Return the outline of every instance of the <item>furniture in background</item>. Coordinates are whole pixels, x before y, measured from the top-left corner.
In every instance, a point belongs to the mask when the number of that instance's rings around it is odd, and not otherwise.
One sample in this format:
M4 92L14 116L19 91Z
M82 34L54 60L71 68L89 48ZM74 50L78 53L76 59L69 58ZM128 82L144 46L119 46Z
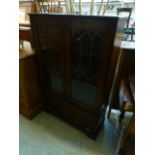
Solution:
M32 1L31 4L31 13L39 13L40 11L38 1Z
M135 155L135 116L134 114L131 118L131 119L129 123L128 127L123 126L122 130L120 134L119 140L118 141L116 150L114 155Z
M27 14L31 13L32 9L31 11L31 6L33 5L30 5L34 2L30 1L19 1L19 22L25 23L29 22L29 15Z
M121 112L119 120L121 123L121 121L124 117L124 115L126 111L134 112L135 108L135 104L132 93L130 85L131 85L131 83L130 82L128 78L126 78L128 79L122 78L120 82L119 95L119 107ZM134 76L131 77L133 77L132 79L134 80ZM132 82L132 84L132 85L134 84ZM131 86L133 87L135 86L133 86Z
M123 99L121 110L125 111L123 112L120 116L120 121L124 116L124 112L126 111L130 111L134 113L133 114L130 120L128 125L127 126L123 126L120 136L119 141L118 141L116 150L115 155L127 155L127 154L131 155L135 155L135 76L133 75L129 75L127 79L121 79L121 80L120 84L123 90L122 91L122 97L124 94L124 98L121 99ZM121 96L120 94L119 98Z
M132 8L117 8L117 15L120 16L122 14L127 14L127 22L124 29L124 33L129 36L131 36L131 42L133 40L133 36L135 33L135 26L130 26L129 22L130 24L130 19L132 12Z
M113 78L116 62L112 61L113 59L118 57L119 53L112 48L119 48L119 44L121 43L120 36L123 35L123 31L125 20L117 17L104 17L86 16L43 14L30 14L33 38L36 53L38 56L38 60L41 79L42 87L42 97L45 111L56 115L76 126L84 131L88 135L93 138L96 138L97 134L104 119Z
M118 17L122 12L122 14L127 13L128 15L127 14L127 19L126 28L130 27L129 26L130 19L132 11L132 8L117 8L117 13Z
M39 12L42 13L62 13L63 11L63 7L62 9L61 4L62 0L53 0L55 1L51 0L45 0L47 1L43 0L37 0L37 3L39 7Z
M33 44L32 37L31 27L29 23L24 23L22 24L23 23L19 24L19 47L21 44L21 48L24 48L24 41L26 41L30 42L32 48L33 48Z
M40 94L41 96L40 89L40 84L38 71L37 64L37 58L35 54L28 54L30 55L25 54L24 55L20 55L19 64L19 111L28 118L30 119L32 118L41 111L42 107L41 100Z
M132 42L124 42L123 40L120 53L119 58L117 62L117 68L114 77L113 85L112 87L110 96L109 101L109 106L108 117L110 117L111 109L120 109L121 111L120 107L123 104L124 107L125 103L130 103L128 104L133 106L125 106L127 107L130 109L128 110L134 111L134 101L130 90L131 90L129 86L131 82L128 81L130 75L135 75L135 54L134 43ZM122 113L120 117L120 122L124 115L124 112L122 110ZM121 102L121 105L120 104ZM133 104L130 104L131 103ZM122 108L123 110L123 107Z
M134 103L135 101L135 75L130 75L128 78L129 83L132 96L132 99Z

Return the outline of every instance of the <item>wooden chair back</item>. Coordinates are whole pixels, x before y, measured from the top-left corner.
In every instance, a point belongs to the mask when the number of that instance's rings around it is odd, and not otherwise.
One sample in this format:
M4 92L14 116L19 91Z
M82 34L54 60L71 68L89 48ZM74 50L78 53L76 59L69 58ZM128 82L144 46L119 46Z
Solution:
M55 0L38 0L39 12L42 13L53 13L51 12L56 13L62 13L63 11L62 7L60 6L60 2L61 2L63 1Z
M128 28L129 27L129 23L132 11L132 8L117 8L117 14L119 17L120 13L128 13L127 22L126 27Z

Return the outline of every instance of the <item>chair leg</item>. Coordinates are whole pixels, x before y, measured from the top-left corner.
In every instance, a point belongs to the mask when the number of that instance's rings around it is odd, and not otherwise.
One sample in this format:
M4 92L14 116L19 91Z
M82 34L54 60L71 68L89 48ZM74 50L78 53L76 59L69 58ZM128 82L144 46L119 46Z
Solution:
M111 111L111 107L109 105L109 108L107 118L110 118Z
M121 110L121 113L119 117L119 122L123 121L121 120L125 118L124 117L125 111L124 110Z

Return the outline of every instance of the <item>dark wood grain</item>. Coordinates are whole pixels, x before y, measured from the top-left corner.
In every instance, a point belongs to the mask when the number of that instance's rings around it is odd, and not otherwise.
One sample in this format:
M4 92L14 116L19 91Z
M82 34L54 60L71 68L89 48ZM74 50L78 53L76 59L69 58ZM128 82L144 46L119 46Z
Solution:
M79 128L80 128L91 137L95 138L104 119L107 104L112 84L115 66L119 53L113 50L114 47L120 46L121 41L120 41L122 34L125 21L124 19L120 20L116 17L81 16L67 15L31 14L30 17L35 48L38 58L40 74L41 75L42 91L44 106L45 111L54 114L67 121ZM95 95L93 103L92 104L90 98ZM78 93L74 92L74 91L79 88Z
M41 110L42 109L40 93L40 86L38 74L37 64L36 60L36 56L33 54L29 55L28 55L22 58L20 58L19 63L19 101L19 108L20 112L28 118L30 119L37 115Z

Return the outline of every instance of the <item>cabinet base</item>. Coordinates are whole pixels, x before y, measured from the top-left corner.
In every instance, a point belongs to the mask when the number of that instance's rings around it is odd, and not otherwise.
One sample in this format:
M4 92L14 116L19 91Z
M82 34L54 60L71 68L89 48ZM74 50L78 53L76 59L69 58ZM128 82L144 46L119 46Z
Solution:
M62 114L49 110L45 108L44 111L57 117L63 121L64 121L68 123L72 126L78 129L88 136L90 138L94 140L96 140L96 139L103 124L105 119L105 113L98 118L98 122L96 122L96 126L91 126L90 128L89 124L86 128L86 125L82 122L81 122L78 120L72 118L72 116L68 117L64 116L64 114Z

